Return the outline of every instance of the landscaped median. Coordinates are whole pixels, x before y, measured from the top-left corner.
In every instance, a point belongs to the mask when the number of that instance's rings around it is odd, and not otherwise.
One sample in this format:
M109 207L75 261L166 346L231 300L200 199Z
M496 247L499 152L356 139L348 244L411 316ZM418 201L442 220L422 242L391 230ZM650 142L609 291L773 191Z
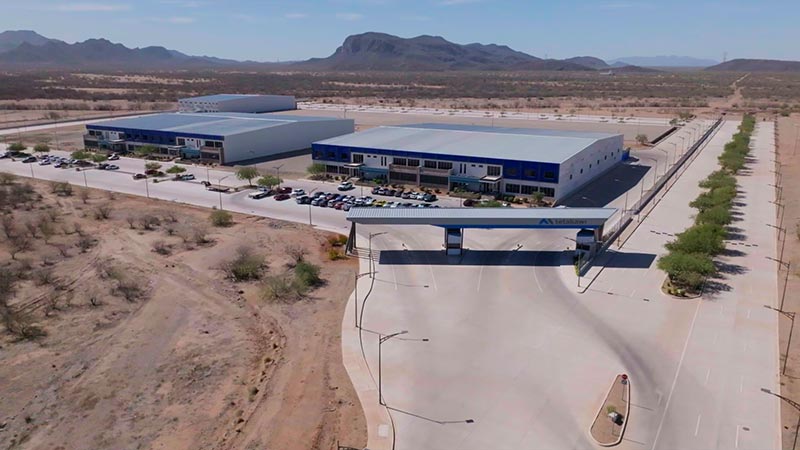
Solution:
M715 275L718 270L712 259L725 250L725 241L730 231L728 227L732 220L733 201L737 194L736 174L744 168L749 151L750 138L755 125L755 118L750 115L745 115L740 126L739 131L725 147L718 159L721 167L698 184L705 190L689 205L698 210L694 225L683 232L677 234L677 239L665 245L669 252L658 260L658 267L669 275L663 286L663 290L668 294L683 297L695 297L700 295L708 277Z
M621 443L626 426L630 409L630 380L626 374L621 374L616 376L603 403L598 411L590 430L593 439L601 446L613 446Z

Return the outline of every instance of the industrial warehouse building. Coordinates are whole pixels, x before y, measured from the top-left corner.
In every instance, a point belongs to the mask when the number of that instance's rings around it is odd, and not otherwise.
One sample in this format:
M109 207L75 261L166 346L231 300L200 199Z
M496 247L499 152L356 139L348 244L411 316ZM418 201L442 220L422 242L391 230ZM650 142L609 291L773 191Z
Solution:
M273 95L220 94L213 95L179 99L179 110L182 112L225 112L258 113L274 112L292 110L296 109L295 96Z
M196 159L223 164L232 164L244 161L280 155L284 156L310 149L312 142L354 132L354 123L353 119L262 114L228 113L165 113L103 121L86 125L87 132L84 136L84 145L89 148L102 148L118 152L131 152L144 145L155 147L161 155Z
M314 143L311 151L314 161L324 164L328 173L369 179L382 178L393 184L413 184L450 190L457 188L478 192L517 195L532 195L539 191L546 197L559 200L614 166L627 156L623 149L623 135L617 134L540 129L502 128L445 124L418 124L379 127Z

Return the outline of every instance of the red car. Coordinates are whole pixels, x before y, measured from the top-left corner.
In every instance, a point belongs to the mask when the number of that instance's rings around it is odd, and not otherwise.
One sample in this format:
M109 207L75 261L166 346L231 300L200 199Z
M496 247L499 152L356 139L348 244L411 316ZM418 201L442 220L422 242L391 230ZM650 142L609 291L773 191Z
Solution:
M274 195L274 199L278 201L282 201L286 200L290 198L290 195L285 193L283 193L275 196ZM291 189L290 190L291 192Z
M290 187L283 187L279 189L276 191L280 194L291 194L292 190L292 188Z

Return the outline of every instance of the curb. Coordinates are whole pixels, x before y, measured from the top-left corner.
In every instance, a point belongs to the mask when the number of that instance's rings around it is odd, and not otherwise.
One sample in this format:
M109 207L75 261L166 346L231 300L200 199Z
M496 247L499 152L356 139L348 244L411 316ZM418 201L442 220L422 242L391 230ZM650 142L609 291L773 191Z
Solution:
M615 378L608 392L600 406L589 431L591 436L595 443L603 447L611 447L620 444L623 438L629 418L631 399L630 395L631 387L631 379L625 374L618 374ZM623 375L627 381L625 391L627 400L625 406L624 416L619 435L615 441L611 442L601 442L596 438L592 432L595 424L603 417L604 407L608 401L608 397L616 383L623 379Z

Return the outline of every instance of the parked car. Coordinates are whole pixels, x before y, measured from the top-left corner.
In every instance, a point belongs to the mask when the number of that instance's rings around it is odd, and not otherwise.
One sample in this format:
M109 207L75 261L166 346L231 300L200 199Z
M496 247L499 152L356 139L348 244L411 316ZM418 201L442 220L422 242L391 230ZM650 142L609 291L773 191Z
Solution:
M148 176L142 173L138 173L133 175L133 179L136 180L148 178L146 177Z
M312 200L310 196L306 195L296 196L296 203L301 205L306 204L310 204Z
M406 191L401 194L401 198L404 199L410 199L412 194L412 192L410 191Z
M179 180L184 181L188 181L196 179L194 174L184 174L179 176Z
M282 187L284 188L279 188L277 191L278 194L291 194L292 190L292 188L290 187Z
M37 158L34 156L29 156L22 160L22 163L32 163L37 161Z
M402 189L398 190L397 190L394 196L400 198L402 198L402 194L404 193L404 190Z
M39 165L43 165L42 166L46 165L50 165L51 163L49 159L41 159L43 160L39 161Z
M437 195L428 193L424 195L422 200L426 202L433 202L438 200Z
M0 159L9 158L11 156L9 152L2 152L4 153L0 153Z
M119 160L120 156L115 153L113 154L111 154L108 158L108 160L112 161Z
M291 190L291 196L296 197L302 196L306 194L305 193L304 189L298 188Z
M280 201L284 201L290 198L290 194L286 193L282 193L275 196L274 197L275 200Z
M256 191L249 194L248 195L249 198L254 199L260 199L268 197L270 195L266 192L262 191Z
M336 190L342 191L345 191L353 189L353 183L349 181L347 181L340 183Z
M342 210L344 211L348 211L353 207L357 205L355 205L350 203L346 203L342 206Z

